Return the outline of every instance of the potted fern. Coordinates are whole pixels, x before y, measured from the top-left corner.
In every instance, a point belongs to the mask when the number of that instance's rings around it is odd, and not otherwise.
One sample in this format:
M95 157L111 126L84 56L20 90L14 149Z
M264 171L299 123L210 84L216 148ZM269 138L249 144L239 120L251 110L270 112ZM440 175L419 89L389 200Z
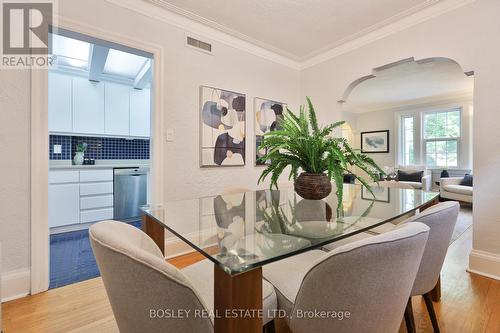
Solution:
M308 112L301 106L299 115L296 115L288 109L279 125L280 129L265 134L261 147L268 152L260 159L267 162L267 167L262 173L258 181L259 183L271 174L271 187L278 187L277 183L280 176L286 168L290 167L289 179L293 178L295 191L304 199L318 200L327 197L332 190L331 180L335 183L338 205L337 210L341 209L343 193L343 177L345 172L353 173L347 169L351 166L356 166L368 174L373 181L379 181L379 174L383 172L379 166L369 157L353 150L344 138L337 138L330 136L333 130L345 123L343 120L324 127L319 126L314 108L309 97L306 97L308 106ZM371 191L368 181L359 175L353 174L359 181Z

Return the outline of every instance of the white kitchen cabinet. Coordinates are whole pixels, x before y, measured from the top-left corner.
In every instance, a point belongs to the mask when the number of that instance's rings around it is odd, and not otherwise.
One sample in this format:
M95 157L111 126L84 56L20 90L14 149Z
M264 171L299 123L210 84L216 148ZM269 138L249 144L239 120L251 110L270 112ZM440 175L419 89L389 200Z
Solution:
M49 208L48 206L49 227L56 227L80 223L80 205L79 183L74 184L49 184L48 196Z
M150 137L150 115L151 105L150 96L150 89L144 89L140 90L131 88L130 91L130 136L145 137Z
M57 73L49 72L48 77L48 124L49 132L73 132L72 111L72 77L67 75Z
M97 196L81 197L80 200L80 208L81 210L85 210L101 208L109 208L113 207L113 196L112 194L110 195Z
M113 219L113 208L103 208L105 209L100 209L81 211L80 216L80 223L86 223L99 221Z
M84 134L105 134L104 129L105 125L104 104L104 83L100 82L92 82L85 78L75 77L73 79L73 96L72 100L73 112L73 132Z
M112 135L119 135L128 136L130 130L129 126L130 120L129 86L113 83L105 83L105 99L104 97L105 105L105 134Z
M81 170L80 173L80 182L96 182L113 181L113 169L101 169L99 170Z

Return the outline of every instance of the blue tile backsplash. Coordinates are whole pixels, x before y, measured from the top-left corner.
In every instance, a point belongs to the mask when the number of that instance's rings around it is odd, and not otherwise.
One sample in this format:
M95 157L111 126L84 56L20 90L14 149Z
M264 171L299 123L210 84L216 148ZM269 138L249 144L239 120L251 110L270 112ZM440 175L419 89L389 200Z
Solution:
M55 135L50 135L49 140L49 160L71 160L75 154L76 150L76 146L80 143L87 143L88 147L84 157L98 160L105 159L150 159L150 139L132 139L116 138L94 137L71 136ZM53 150L54 145L62 145L61 154L55 154Z

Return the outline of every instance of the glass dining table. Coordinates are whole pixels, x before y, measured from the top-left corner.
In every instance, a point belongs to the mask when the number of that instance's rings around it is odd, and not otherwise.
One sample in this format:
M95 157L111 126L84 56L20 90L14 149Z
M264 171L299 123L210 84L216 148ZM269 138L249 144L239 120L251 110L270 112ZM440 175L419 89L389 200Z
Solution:
M345 184L343 198L340 206L334 192L323 200L307 200L302 198L290 188L276 190L266 189L247 192L224 194L184 200L172 200L159 205L143 206L143 229L155 242L166 256L170 237L165 243L165 230L179 238L195 251L200 253L214 263L214 311L218 313L259 314L262 310L262 266L341 240L362 232L375 234L389 230L397 223L438 202L440 193L419 190L382 187L372 187L373 195L362 185ZM216 316L214 323L215 332L262 332L262 315Z

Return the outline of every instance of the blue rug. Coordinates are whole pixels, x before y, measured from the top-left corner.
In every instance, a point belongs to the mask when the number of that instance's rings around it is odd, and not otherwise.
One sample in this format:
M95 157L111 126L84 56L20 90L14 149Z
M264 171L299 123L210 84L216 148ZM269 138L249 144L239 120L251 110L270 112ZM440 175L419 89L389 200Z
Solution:
M50 235L50 280L49 289L56 288L93 278L100 276L99 272L90 244L89 239L88 230L76 231ZM139 228L141 227L141 221L129 223Z

